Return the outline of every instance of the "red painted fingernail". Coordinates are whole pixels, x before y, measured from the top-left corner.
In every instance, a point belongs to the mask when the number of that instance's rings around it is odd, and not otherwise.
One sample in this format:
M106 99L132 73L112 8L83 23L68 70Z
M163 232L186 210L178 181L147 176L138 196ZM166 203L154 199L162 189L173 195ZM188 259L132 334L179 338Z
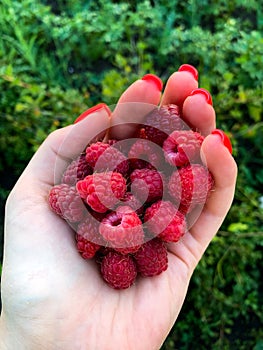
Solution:
M219 135L221 138L222 142L227 149L228 149L231 154L232 154L232 147L231 142L227 135L221 130L220 129L216 129L212 131L211 134L215 135Z
M161 79L155 75L153 74L147 74L145 75L140 79L144 80L154 83L157 87L159 91L162 91L163 87L163 83Z
M188 64L184 64L179 67L178 72L180 72L185 71L191 73L194 77L197 82L198 80L198 73L197 69L193 66Z
M198 94L203 94L201 95L205 96L206 100L208 104L213 105L212 98L209 92L206 90L202 88L196 88L198 89L194 89L191 93L190 96L192 96Z
M78 116L74 122L74 124L75 124L86 118L89 115L102 109L105 109L106 111L109 115L110 117L111 111L108 106L104 103L100 103L96 105L83 112L80 116Z

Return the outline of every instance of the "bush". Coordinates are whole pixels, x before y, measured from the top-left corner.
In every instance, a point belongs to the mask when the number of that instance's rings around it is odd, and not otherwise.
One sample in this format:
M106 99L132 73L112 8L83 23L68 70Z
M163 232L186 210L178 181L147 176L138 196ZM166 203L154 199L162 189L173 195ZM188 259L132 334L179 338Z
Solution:
M186 301L177 323L162 349L261 349L263 341L262 324L263 314L261 298L262 294L262 258L263 212L262 195L263 169L262 165L263 53L263 17L259 2L238 0L211 2L207 0L182 2L177 0L165 1L125 1L102 0L95 2L77 1L21 1L1 0L0 23L3 35L0 36L0 103L1 109L0 142L2 157L0 168L2 181L0 191L2 211L6 196L32 155L49 132L70 123L85 109L98 102L115 103L123 90L136 79L149 72L156 73L164 80L183 63L191 63L199 69L200 85L212 92L218 119L218 127L227 130L233 141L234 153L240 169L235 200L230 212L219 233L210 246L194 274Z

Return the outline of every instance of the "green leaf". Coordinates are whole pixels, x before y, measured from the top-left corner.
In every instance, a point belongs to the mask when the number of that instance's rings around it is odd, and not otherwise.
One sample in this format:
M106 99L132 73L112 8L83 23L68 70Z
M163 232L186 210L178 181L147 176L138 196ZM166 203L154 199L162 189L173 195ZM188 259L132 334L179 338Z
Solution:
M242 232L247 231L248 227L248 225L247 224L239 223L233 223L228 226L228 231L231 232Z

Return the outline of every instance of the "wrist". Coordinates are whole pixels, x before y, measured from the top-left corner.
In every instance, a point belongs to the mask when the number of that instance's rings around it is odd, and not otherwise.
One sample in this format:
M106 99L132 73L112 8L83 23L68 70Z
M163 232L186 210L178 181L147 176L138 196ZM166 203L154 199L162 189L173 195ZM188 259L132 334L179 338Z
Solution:
M6 337L5 327L3 322L2 315L0 318L0 350L7 350Z
M1 313L0 322L0 350L14 350L12 349L28 350L33 349L33 348L27 345L26 338L20 335L18 330L14 329L9 329L9 328L7 324L9 323L5 321L5 317Z
M23 350L36 350L34 349L43 350L60 349L64 349L64 347L55 346L49 339L50 333L49 331L36 333L36 326L32 332L32 328L26 326L21 328L12 317L11 323L8 319L3 312L0 316L0 350L12 350L16 349ZM26 325L27 318L23 319Z

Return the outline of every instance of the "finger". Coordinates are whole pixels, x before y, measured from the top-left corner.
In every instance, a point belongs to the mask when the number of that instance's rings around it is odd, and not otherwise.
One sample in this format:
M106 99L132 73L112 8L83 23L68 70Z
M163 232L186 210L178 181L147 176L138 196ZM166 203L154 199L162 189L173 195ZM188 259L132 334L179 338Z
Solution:
M201 152L201 156L204 163L206 162L207 167L212 174L215 182L214 190L212 191L204 209L204 212L216 218L224 219L232 203L234 195L237 172L237 166L230 152L228 140L226 136L224 141L221 136L213 131L212 134L206 137L202 145ZM211 228L213 228L212 224Z
M143 78L136 81L122 94L113 112L111 120L111 126L110 137L118 139L128 138L132 135L138 123L142 122L146 114L150 112L154 107L159 104L163 85L161 79L152 74L146 74Z
M101 109L91 114L86 118L77 123L55 131L48 136L31 160L23 174L22 179L26 177L32 179L32 177L38 181L43 183L47 183L53 185L59 181L62 174L71 160L79 156L81 152L85 149L86 145L98 135L102 137L108 129L110 124L109 111L105 108L101 108Z
M209 244L222 224L231 206L234 196L237 173L237 166L229 151L229 145L227 137L222 142L222 138L217 134L210 134L203 142L201 151L202 155L202 159L206 162L208 168L212 174L215 182L214 189L208 199L199 217L186 235L183 238L178 244L171 244L169 247L170 250L188 265L190 271L192 272L198 262Z
M178 105L178 106L182 107L184 100L189 96L192 91L198 87L198 72L193 66L185 64L180 67L178 71L172 74L168 80L162 98L161 105L174 104Z
M237 166L227 147L222 142L222 138L216 134L210 134L204 141L201 149L202 159L205 160L208 168L212 174L215 182L214 188L199 218L192 228L191 233L205 249L220 227L231 206L234 196L237 173Z
M187 125L198 131L205 136L209 135L212 130L216 128L216 116L215 111L212 104L212 99L210 93L204 89L196 89L192 91L190 95L185 100L183 104L183 118Z

